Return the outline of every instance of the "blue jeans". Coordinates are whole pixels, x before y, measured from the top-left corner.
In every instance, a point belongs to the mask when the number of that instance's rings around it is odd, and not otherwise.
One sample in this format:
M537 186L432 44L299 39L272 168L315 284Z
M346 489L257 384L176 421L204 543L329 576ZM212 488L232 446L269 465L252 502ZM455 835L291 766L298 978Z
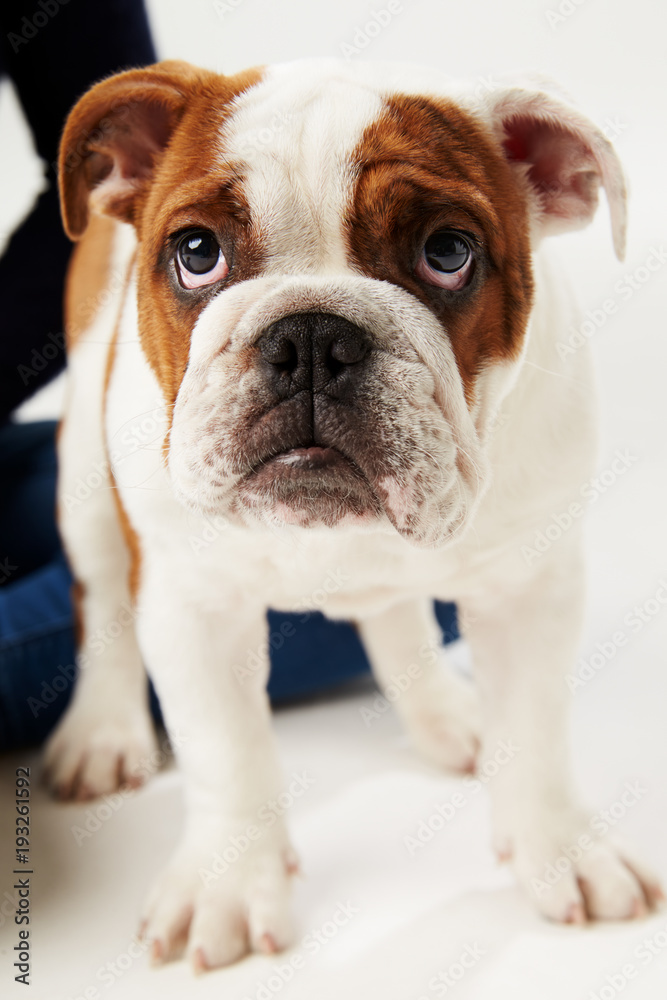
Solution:
M0 429L0 750L38 743L47 736L68 704L76 674L73 617L70 595L71 578L55 527L55 423L48 421L30 424L8 424ZM271 669L268 691L275 704L326 691L370 671L366 655L354 629L348 624L328 621L319 611L286 615L268 611ZM435 606L446 642L458 637L454 605ZM159 720L159 705L151 690L153 712Z

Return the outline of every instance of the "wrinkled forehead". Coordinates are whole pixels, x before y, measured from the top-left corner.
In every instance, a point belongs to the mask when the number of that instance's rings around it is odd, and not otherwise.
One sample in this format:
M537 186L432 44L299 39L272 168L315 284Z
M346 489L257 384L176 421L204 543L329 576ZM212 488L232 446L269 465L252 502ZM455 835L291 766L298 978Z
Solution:
M384 100L377 86L366 85L341 73L323 73L314 69L269 68L262 82L239 98L234 112L219 135L222 161L237 168L244 178L243 188L253 220L263 236L267 260L277 263L288 252L292 268L341 263L340 227L346 214L357 170L356 151L365 131L382 116ZM299 241L291 239L298 225Z
M466 109L466 93L437 74L381 64L350 64L313 60L265 68L254 84L219 109L211 95L191 107L172 146L167 166L153 192L153 210L164 219L191 206L226 212L252 228L257 241L261 243L266 270L338 270L345 260L345 229L361 174L370 166L382 167L384 177L427 195L429 200L456 201L472 212L490 215L490 225L495 225L489 181L489 161L503 159L491 152L490 138L483 125ZM388 205L392 195L385 183L381 197Z

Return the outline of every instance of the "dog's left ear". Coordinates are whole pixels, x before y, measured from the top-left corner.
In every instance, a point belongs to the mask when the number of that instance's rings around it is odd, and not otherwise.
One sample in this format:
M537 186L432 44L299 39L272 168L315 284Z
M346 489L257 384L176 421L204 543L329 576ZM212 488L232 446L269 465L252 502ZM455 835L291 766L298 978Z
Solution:
M112 76L98 83L77 102L67 120L60 146L59 181L64 226L71 239L79 239L86 229L90 211L112 216L125 222L136 222L137 206L150 182L155 167L194 90L212 75L179 61L166 61L146 68L131 70Z
M605 188L610 211L614 249L619 260L624 258L626 237L626 187L620 162L612 145L600 129L558 92L553 85L540 80L539 89L531 84L510 85L492 91L486 99L493 125L511 164L520 174L522 183L526 184L533 211L535 230L541 236L582 228L591 222L596 209L600 184Z

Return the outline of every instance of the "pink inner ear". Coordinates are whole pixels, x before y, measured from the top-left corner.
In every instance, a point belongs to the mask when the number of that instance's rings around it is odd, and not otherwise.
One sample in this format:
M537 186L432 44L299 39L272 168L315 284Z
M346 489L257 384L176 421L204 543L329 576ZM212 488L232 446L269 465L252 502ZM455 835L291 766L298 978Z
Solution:
M597 205L601 171L591 148L575 131L555 123L526 117L516 117L504 122L505 136L503 144L509 160L525 164L528 168L527 176L540 200L540 207L544 214L576 225L589 222Z
M154 101L147 101L142 104L136 103L120 110L114 115L109 117L110 126L101 142L91 144L91 147L107 154L115 162L118 175L124 179L131 180L148 176L152 170L156 155L162 151L168 142L171 129L172 114L167 108Z
M532 187L532 206L536 232L545 235L581 228L591 221L597 207L599 187L604 185L610 210L614 248L619 259L624 257L626 226L626 188L622 168L611 144L600 129L544 80L536 80L533 85L524 81L497 95L492 102L494 122L506 156L521 184Z
M528 157L528 147L524 138L518 131L509 133L508 126L506 126L507 137L503 143L503 146L510 160L521 161L525 161Z
M174 112L158 101L145 98L120 106L108 114L101 124L92 130L84 167L87 184L91 192L90 198L97 211L113 215L127 222L133 222L133 206L138 186L152 174L156 158L167 145L173 123Z

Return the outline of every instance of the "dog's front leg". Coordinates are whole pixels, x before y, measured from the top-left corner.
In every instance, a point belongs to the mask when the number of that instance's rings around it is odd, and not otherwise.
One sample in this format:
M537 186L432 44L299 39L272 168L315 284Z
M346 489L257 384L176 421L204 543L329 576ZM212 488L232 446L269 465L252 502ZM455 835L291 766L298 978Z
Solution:
M531 580L521 587L501 586L494 592L489 588L477 599L465 603L466 634L471 644L475 671L482 702L483 734L482 761L493 805L496 848L500 856L512 860L517 876L544 915L559 921L582 922L586 917L620 919L640 915L660 892L656 880L609 840L601 838L577 804L570 775L567 732L569 694L565 677L573 664L579 639L584 599L583 574L578 540L567 537L541 559Z
M436 619L432 600L411 600L392 607L384 613L359 621L359 630L376 679L386 696L390 699L417 749L436 765L455 772L468 772L474 770L479 746L479 716L476 692L471 683L451 670L443 646L441 629Z
M139 642L160 698L166 722L185 780L186 824L179 847L154 886L145 907L143 932L157 961L176 956L186 941L189 957L197 969L229 964L250 950L269 952L283 948L290 940L289 883L295 864L282 817L269 805L283 789L265 688L267 666L247 669L265 656L266 640L263 610L220 602L220 611L205 610L167 595L162 568L142 589L142 609L138 629Z

